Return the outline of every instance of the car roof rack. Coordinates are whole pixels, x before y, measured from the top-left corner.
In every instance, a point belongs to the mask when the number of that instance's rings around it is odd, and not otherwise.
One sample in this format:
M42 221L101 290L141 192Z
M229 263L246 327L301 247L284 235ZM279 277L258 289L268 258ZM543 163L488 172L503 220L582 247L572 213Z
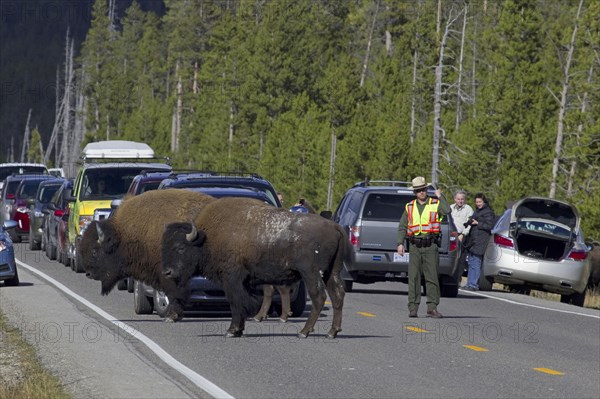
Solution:
M384 186L405 187L410 187L412 184L412 182L405 181L385 180L371 180L365 179L364 181L358 182L353 187L357 187L380 186Z
M183 178L187 177L191 179L202 179L214 177L228 177L251 178L264 180L263 177L255 173L235 171L231 171L223 172L207 170L174 170L169 177L170 178L174 179L179 177Z

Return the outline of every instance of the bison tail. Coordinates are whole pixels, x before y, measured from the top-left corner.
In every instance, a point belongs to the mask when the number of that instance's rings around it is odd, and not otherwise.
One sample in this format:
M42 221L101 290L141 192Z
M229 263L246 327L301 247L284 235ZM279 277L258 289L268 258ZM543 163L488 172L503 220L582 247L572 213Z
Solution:
M335 274L339 274L343 267L343 259L347 240L346 235L343 228L336 223L336 230L338 234L338 245L334 257L330 261L327 270L323 270L323 281L327 284L331 276Z

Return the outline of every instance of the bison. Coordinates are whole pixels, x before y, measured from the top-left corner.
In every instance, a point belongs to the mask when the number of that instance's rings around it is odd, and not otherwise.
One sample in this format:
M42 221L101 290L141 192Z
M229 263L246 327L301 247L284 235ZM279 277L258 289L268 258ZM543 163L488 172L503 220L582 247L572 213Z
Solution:
M588 288L595 289L600 286L600 243L594 241L591 245L592 249L589 255L590 257L591 271L588 284Z
M192 191L171 189L150 191L137 196L127 197L111 217L102 221L92 222L83 234L78 251L79 260L89 278L101 281L101 293L106 296L122 278L132 277L164 292L169 298L171 305L165 321L177 321L183 317L183 305L188 295L186 290L180 290L171 279L166 279L162 272L161 253L160 244L165 225L175 222L190 221L206 205L215 200L213 197Z
M251 199L237 198L222 198L205 206L192 223L173 223L166 227L162 243L162 258L165 276L175 281L181 290L193 275L200 274L221 284L231 307L232 319L226 337L240 337L243 333L246 318L251 316L253 299L252 289L260 284L288 285L303 279L312 302L311 314L298 336L305 337L312 331L322 309L328 292L333 305L333 321L327 337L334 338L341 329L342 311L344 295L343 283L340 275L346 243L345 233L339 225L316 215L294 213L272 207Z

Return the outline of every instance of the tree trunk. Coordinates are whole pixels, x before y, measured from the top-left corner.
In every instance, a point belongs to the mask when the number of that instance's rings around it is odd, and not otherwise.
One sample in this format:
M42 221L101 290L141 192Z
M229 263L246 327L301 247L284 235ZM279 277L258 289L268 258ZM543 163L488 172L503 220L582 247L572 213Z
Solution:
M462 100L462 86L463 64L464 54L465 36L467 21L467 15L468 7L466 4L463 13L463 22L461 38L461 43L460 50L458 71L457 92L456 116L455 125L455 132L458 132L461 120L462 120L461 104Z
M415 128L416 124L416 104L417 88L416 90L417 76L418 54L416 48L413 54L413 61L412 92L411 107L410 130L410 143L413 144L415 140L416 134Z
M25 128L21 154L20 158L20 162L24 162L25 160L25 154L27 154L28 147L29 143L30 131L30 124L32 109L30 108L29 110Z
M377 1L370 29L369 29L367 45L365 56L363 61L361 77L359 87L363 87L366 77L368 69L368 65L370 54L372 44L373 34L375 28L376 22L378 15L380 3Z
M334 130L331 136L331 144L330 157L329 174L328 185L327 200L326 209L331 211L332 207L332 203L334 183L335 169L336 151L337 141L337 137Z
M432 155L432 168L431 173L432 183L436 184L438 181L440 150L440 143L444 133L440 120L441 116L442 89L444 53L451 26L456 20L457 16L452 17L453 11L451 8L449 17L445 27L440 46L438 65L436 66L435 75L434 104L434 121L433 132Z
M557 134L555 146L555 154L552 167L552 177L549 194L549 198L555 198L560 160L562 152L563 138L564 122L567 104L567 97L570 81L570 68L573 55L578 27L578 23L583 2L583 0L580 0L568 52L566 62L563 73L563 81L559 109Z

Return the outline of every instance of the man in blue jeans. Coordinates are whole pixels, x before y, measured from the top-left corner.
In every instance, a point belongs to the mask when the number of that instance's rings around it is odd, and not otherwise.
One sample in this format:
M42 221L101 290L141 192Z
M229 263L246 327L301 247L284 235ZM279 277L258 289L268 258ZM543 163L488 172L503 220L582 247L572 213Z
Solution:
M478 284L481 272L483 256L494 224L495 216L493 211L489 205L486 197L482 192L475 195L475 201L476 209L472 216L465 222L465 227L470 226L470 231L465 246L468 250L468 272L466 285L460 288L470 291L475 291L479 289Z

